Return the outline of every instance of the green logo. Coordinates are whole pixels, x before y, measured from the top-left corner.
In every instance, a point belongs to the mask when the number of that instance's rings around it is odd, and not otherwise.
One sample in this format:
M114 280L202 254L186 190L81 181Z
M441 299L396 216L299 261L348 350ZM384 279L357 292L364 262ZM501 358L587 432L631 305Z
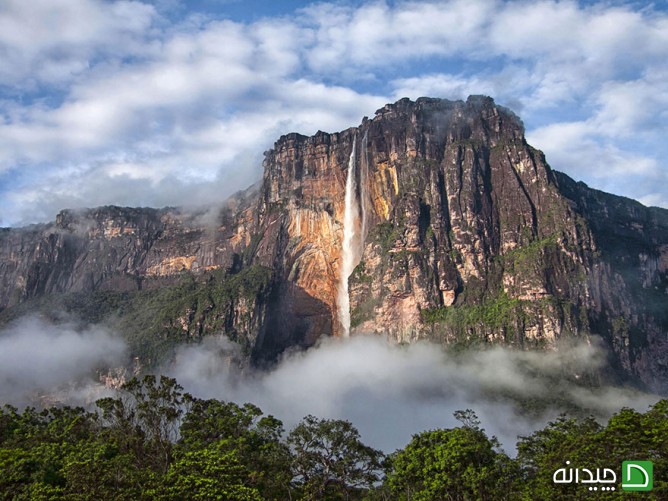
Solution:
M653 486L653 463L650 461L624 461L622 464L622 489L626 491L650 491Z

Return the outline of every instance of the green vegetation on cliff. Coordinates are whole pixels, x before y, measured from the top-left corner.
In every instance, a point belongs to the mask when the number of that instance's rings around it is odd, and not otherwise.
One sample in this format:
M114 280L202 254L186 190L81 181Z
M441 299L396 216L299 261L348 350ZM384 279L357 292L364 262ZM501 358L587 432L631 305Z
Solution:
M238 273L231 274L221 270L214 270L198 276L185 272L175 283L129 292L102 291L91 293L75 293L63 295L47 295L28 301L0 312L0 325L6 324L24 315L37 313L57 322L74 319L78 322L91 324L102 323L110 326L121 334L128 344L131 354L150 366L157 366L175 345L197 339L208 334L225 334L232 340L239 343L245 352L249 354L259 325L255 325L254 312L262 306L267 294L271 277L271 270L258 264L241 269Z
M496 297L480 304L463 305L452 307L440 307L421 311L423 321L428 324L444 324L457 331L465 330L483 324L490 327L499 328L510 325L522 316L522 300L510 298L506 293L501 293Z

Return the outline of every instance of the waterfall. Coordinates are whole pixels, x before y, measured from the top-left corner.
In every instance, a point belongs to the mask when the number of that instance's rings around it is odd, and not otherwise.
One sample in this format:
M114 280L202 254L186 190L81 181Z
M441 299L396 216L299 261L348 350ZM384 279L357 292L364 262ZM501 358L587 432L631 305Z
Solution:
M366 196L367 192L363 189L368 185L368 172L369 172L367 148L367 137L368 131L365 131L362 142L362 167L360 175L360 202L362 214L360 249L360 255L363 251L363 245L367 235L367 201Z
M345 203L343 227L343 242L341 258L340 281L338 292L338 298L339 320L342 325L342 337L348 337L350 330L350 303L348 279L357 265L361 256L360 248L359 213L359 200L357 195L356 176L356 137L354 137L352 150L349 161L345 190Z

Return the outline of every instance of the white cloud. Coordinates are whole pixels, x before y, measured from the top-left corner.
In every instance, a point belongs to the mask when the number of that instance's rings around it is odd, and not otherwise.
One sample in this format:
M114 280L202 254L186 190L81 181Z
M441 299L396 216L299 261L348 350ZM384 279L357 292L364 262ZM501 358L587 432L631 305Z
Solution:
M89 386L96 381L96 369L105 369L126 363L125 357L126 349L124 342L98 326L80 331L72 325L53 325L34 317L26 317L0 332L0 404L11 403L15 405L35 404L33 398L43 395L51 396L74 384ZM78 392L70 392L68 397L72 397Z
M638 198L641 203L647 206L656 206L661 207L668 208L668 199L665 194L653 192Z
M499 2L484 0L473 2L462 0L454 0L446 2L412 2L400 3L395 7L390 7L384 2L370 2L357 8L326 3L317 4L302 10L301 22L314 31L316 39L307 54L308 63L316 72L329 74L338 72L350 65L359 66L381 67L415 57L444 56L475 52L481 47L486 25L493 16Z
M137 2L104 2L93 0L20 2L12 0L0 8L0 47L8 56L0 75L4 98L0 97L0 176L5 176L0 211L5 225L53 217L55 205L183 203L178 194L203 183L226 179L230 189L259 176L260 155L279 135L295 130L309 135L319 129L335 131L354 125L384 103L403 96L432 95L459 99L473 93L486 93L521 113L534 145L545 150L552 165L621 193L641 197L657 192L655 187L628 192L626 174L650 176L654 184L666 167L658 160L665 157L667 83L661 61L668 59L668 16L662 12L599 4L584 7L573 1L505 2L499 0L451 1L367 2L361 4L319 3L297 11L294 16L246 23L215 19L185 11L179 20L161 16L157 7ZM573 136L573 123L579 124L583 137ZM53 29L58 18L69 30ZM598 162L613 167L586 167Z
M594 121L559 123L539 128L528 133L529 143L540 145L552 167L567 173L577 180L585 180L594 187L612 192L622 192L621 184L625 184L624 191L629 195L639 199L645 194L645 190L665 178L665 170L655 158L638 153L623 150L608 141L601 139L597 136L598 124Z
M96 0L6 0L0 7L0 50L3 54L3 63L0 70L0 85L18 85L30 87L45 84L64 84L88 70L94 57L104 56L125 57L144 53L147 49L143 44L146 34L157 17L153 7L136 1L107 2Z
M614 137L634 137L652 135L658 139L664 136L668 117L668 70L649 69L642 78L624 81L612 81L604 83L597 97L599 108L594 118L599 134Z
M460 74L454 75L441 73L407 78L400 78L392 81L394 99L409 97L413 99L423 96L437 96L449 99L464 99L473 94L481 94L496 97L497 102L511 107L515 111L519 113L524 106L520 98L531 90L531 74L527 68L509 65L500 71L493 73L484 73L468 76Z
M606 363L606 351L596 338L561 344L556 351L529 352L500 347L489 347L457 354L446 350L443 346L424 342L403 346L394 344L379 336L358 336L348 339L327 338L309 350L286 353L277 365L268 371L250 370L240 371L234 360L239 358L238 346L221 336L209 336L197 345L185 345L178 348L173 362L161 368L160 372L175 377L185 390L199 397L254 403L266 413L276 415L289 429L307 414L353 421L367 443L389 452L406 444L413 433L429 429L457 426L452 412L470 407L478 413L486 430L500 438L510 453L518 437L539 428L563 411L557 401L577 405L604 419L624 406L643 410L660 398L655 395L604 385L593 388L576 382L596 375ZM25 318L0 332L0 402L19 406L38 403L39 398L56 399L67 404L83 404L104 396L95 372L127 364L125 343L97 325L81 331L70 324L53 325L36 318ZM540 399L547 405L544 412L530 415L517 404L515 399Z
M186 203L193 198L201 203L218 201L235 190L244 188L260 175L261 154L279 135L295 129L311 134L321 128L341 129L359 120L359 110L371 111L385 102L346 88L329 87L302 78L290 79L286 76L299 62L295 27L265 20L252 27L227 21L202 23L194 30L180 31L163 42L161 50L150 59L130 64L103 64L73 85L64 103L54 109L38 104L21 110L0 126L0 170L9 170L20 164L34 169L37 179L5 199L9 206L3 214L8 221L45 216L44 212L57 210L57 204L72 206L113 203L137 205ZM198 187L203 181L225 180L223 192ZM66 164L77 164L81 169L63 169ZM165 183L182 188L165 190ZM35 210L33 201L40 201L41 210ZM245 160L252 157L255 163L251 168ZM236 179L230 180L229 171L236 171ZM205 191L210 197L197 199ZM251 176L238 169L250 170Z
M460 409L472 408L477 412L488 432L501 438L507 450L512 451L519 434L527 434L540 427L561 411L556 407L548 409L545 415L529 417L504 396L570 401L604 417L626 405L643 410L659 397L608 386L591 389L573 384L573 378L593 373L605 364L605 352L596 344L563 345L557 352L523 352L498 347L480 351L472 350L461 356L451 354L440 346L424 342L403 346L392 345L380 337L357 336L350 339L328 339L308 351L289 354L271 371L238 373L229 361L237 356L234 346L222 338L206 338L201 345L181 348L168 372L195 396L254 403L266 412L278 416L290 429L305 415L351 420L360 430L365 441L388 452L406 445L413 433L429 429L457 426L452 413Z
M477 76L467 77L460 75L437 74L419 77L401 78L393 81L395 98L409 97L414 99L421 96L441 96L450 99L463 99L472 94L484 94L492 96L497 95L492 82L481 78Z

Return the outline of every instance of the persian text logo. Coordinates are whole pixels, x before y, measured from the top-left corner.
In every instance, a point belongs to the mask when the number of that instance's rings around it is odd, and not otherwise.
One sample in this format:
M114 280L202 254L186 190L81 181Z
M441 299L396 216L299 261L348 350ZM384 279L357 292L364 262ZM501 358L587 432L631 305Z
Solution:
M587 484L590 491L615 491L617 482L617 473L613 470L609 468L599 468L594 470L586 468L560 468L553 473L553 482L556 484ZM650 491L653 487L653 465L651 461L624 461L622 464L622 489L626 491ZM566 466L570 465L571 461L566 461Z
M578 469L576 468L561 468L553 473L553 482L556 484L589 484L588 490L593 491L609 491L616 491L615 485L617 481L617 474L610 468L597 469L593 471L587 468ZM566 461L566 465L570 465L570 461ZM605 484L600 486L597 484Z
M624 461L622 464L622 489L626 491L648 491L652 489L653 485L653 463L650 461Z

